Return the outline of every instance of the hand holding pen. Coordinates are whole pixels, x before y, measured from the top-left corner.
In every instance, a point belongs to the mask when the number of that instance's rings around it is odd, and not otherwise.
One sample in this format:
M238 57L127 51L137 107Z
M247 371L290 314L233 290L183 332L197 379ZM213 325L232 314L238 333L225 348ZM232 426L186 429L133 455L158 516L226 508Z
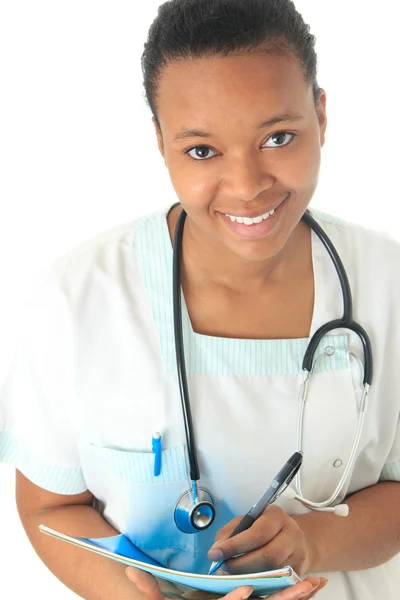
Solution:
M229 571L236 574L268 570L285 566L289 564L300 574L304 571L304 564L308 562L309 551L306 546L305 536L296 522L277 506L272 506L265 511L286 488L298 471L302 462L302 453L296 452L285 464L267 488L265 492L244 517L235 519L220 530L219 534L223 539L225 531L232 529L232 524L237 523L228 538L217 541L208 553L208 557L214 561L210 569L210 574L214 573L227 559L235 558L229 562Z

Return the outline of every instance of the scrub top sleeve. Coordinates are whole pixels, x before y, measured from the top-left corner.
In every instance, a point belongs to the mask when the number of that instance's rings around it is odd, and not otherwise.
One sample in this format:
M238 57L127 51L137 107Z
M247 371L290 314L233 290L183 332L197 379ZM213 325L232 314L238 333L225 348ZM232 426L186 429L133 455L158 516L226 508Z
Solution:
M13 465L35 484L54 493L71 495L83 492L87 489L82 473L74 428L72 371L73 363L73 332L68 302L62 287L52 270L40 277L35 285L20 320L21 326L15 354L0 397L0 461Z

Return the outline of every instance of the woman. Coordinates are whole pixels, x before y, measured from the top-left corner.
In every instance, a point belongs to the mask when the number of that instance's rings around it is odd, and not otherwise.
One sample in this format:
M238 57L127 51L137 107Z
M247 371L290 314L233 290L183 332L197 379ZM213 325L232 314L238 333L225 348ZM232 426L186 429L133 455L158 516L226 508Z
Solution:
M31 301L25 333L3 393L2 457L17 467L17 500L20 516L32 544L47 566L68 586L86 599L164 598L157 582L148 575L129 568L126 577L120 565L56 542L38 533L39 522L78 537L107 537L119 530L155 559L176 569L206 572L211 560L223 558L230 573L243 573L290 565L307 580L272 597L287 600L319 594L322 599L368 600L379 597L395 600L399 584L400 476L399 400L396 391L396 352L400 338L398 315L400 286L392 272L400 257L399 245L383 236L312 211L314 216L332 240L344 264L354 296L354 317L370 334L375 372L355 464L335 502L347 501L349 517L310 510L292 499L278 499L249 529L228 540L228 536L295 448L303 356L310 337L323 323L342 317L343 301L338 276L327 250L302 218L316 189L326 128L326 94L317 84L314 39L290 0L173 0L162 5L149 33L142 60L147 99L152 112L158 144L180 203L97 238L56 263L38 285ZM349 352L364 356L359 337L343 328L329 333L317 348L304 423L303 495L319 503L330 497L343 474L357 428L360 377ZM216 507L216 521L205 531L190 535L176 528L172 507L187 488L185 440L175 359L172 290L172 244L184 210L185 218L182 243L183 338L202 488L209 490ZM160 476L153 475L152 435L161 431L163 448ZM252 590L241 587L226 596L227 600L245 598Z

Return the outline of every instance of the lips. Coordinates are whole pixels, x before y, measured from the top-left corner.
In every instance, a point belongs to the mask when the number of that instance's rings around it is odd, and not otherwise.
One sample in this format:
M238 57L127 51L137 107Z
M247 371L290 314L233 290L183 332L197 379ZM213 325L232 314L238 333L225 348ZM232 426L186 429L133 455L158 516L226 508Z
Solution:
M286 197L277 204L268 208L261 208L257 210L248 211L245 207L242 212L236 211L221 211L223 210L216 211L225 216L230 215L236 217L248 218L253 219L263 215L269 213L273 210L277 210L284 201L288 198L290 194L289 193Z
M227 227L240 238L245 239L260 239L271 234L275 228L280 219L281 214L286 205L286 198L277 206L272 215L258 223L254 223L249 225L235 221L237 220L232 221L231 218L224 213L218 211L218 213Z

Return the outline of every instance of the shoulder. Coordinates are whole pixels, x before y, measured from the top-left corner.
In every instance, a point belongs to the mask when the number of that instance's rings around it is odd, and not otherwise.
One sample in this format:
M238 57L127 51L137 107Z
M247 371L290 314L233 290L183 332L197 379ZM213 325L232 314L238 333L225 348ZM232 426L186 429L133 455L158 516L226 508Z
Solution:
M146 235L164 224L166 211L157 211L100 233L61 256L45 271L47 275L60 281L69 277L78 278L90 274L93 269L101 269L106 273L117 272L124 262L130 259L138 250L138 240L142 234Z
M112 292L111 288L125 285L128 279L131 282L137 280L138 272L138 257L141 236L149 236L151 230L165 222L166 211L158 211L100 233L74 248L57 259L37 276L32 286L34 295L41 301L44 295L49 299L53 296L70 300L78 298L94 289Z
M312 208L311 213L327 234L335 246L344 263L351 267L353 266L359 270L366 270L370 272L378 269L381 274L393 275L393 269L398 267L400 263L400 243L386 232L371 229L366 227L320 211Z

